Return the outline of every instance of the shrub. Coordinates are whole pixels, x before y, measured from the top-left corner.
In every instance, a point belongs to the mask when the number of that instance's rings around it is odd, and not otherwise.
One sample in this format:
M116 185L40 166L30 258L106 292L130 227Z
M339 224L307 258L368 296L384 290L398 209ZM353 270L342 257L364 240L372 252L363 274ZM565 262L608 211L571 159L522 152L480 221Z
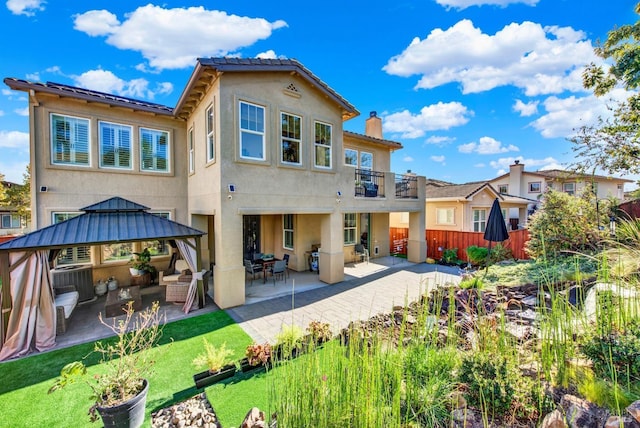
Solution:
M595 336L582 346L582 351L594 363L594 370L598 376L607 379L621 383L640 381L640 320L632 320L625 329L614 330L608 334Z
M454 248L450 249L444 249L441 261L446 264L458 264L459 260L457 256L457 248Z
M311 337L315 343L322 343L327 341L332 338L332 334L329 323L324 323L315 320L310 322L306 330Z
M480 290L484 289L484 283L480 277L476 276L470 276L472 277L463 278L459 284L459 287L463 289L471 289Z
M496 263L505 260L513 259L513 255L511 249L508 248L502 245L502 243L497 243L491 250L489 255L490 263Z
M472 245L466 248L467 257L472 265L479 265L481 266L485 264L487 259L488 253L488 249L485 247L479 247L475 245Z
M478 408L485 409L493 413L506 414L510 408L515 391L513 377L509 372L507 360L503 355L483 352L469 354L464 357L460 367L459 381L467 386L467 399L469 404Z
M260 364L265 365L269 361L271 357L271 353L272 349L269 343L262 344L254 343L247 346L246 350L245 355L250 366L256 366Z
M210 373L215 373L231 361L230 358L233 354L233 351L226 348L226 343L223 343L219 348L212 344L206 339L203 339L205 351L197 356L193 361L193 365L197 367L206 367Z
M296 325L284 325L281 330L276 336L276 346L279 346L282 352L280 356L283 358L287 358L291 356L294 351L301 349L302 345L303 335L302 329Z

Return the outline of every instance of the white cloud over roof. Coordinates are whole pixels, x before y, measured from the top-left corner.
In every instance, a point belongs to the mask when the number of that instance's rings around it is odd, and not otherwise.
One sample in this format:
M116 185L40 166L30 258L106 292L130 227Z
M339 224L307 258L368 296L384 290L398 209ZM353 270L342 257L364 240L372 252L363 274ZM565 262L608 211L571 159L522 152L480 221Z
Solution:
M447 8L454 8L460 10L473 6L491 5L505 7L511 4L521 3L526 5L535 6L540 0L434 0L439 4Z
M28 152L29 148L29 132L11 131L0 130L0 148L20 149Z
M454 82L460 83L464 94L483 92L502 86L510 85L521 88L528 97L543 94L561 93L566 90L583 91L581 76L583 65L597 60L591 42L585 39L585 33L568 27L544 26L534 22L510 23L493 35L484 33L466 18L445 30L436 27L424 40L416 37L402 53L391 58L383 68L388 74L406 77L420 75L420 79L416 85L416 89L429 89Z
M473 111L468 110L467 107L458 102L438 103L423 107L418 114L413 114L407 110L383 116L383 127L385 132L389 132L395 134L399 134L401 138L418 138L424 136L427 131L442 130L446 130L456 126L460 126L466 124L473 115Z
M6 5L11 12L16 15L20 15L33 16L38 11L44 10L45 0L7 0Z
M93 10L75 16L75 28L91 36L107 36L106 42L120 49L138 51L142 54L152 68L161 69L178 69L192 66L197 57L226 56L241 48L249 46L259 40L268 38L275 30L287 26L287 22L280 20L270 22L264 19L230 15L223 11L208 10L203 7L175 8L169 9L149 4L140 7L125 16L125 20L120 22L116 15L106 10Z
M458 146L458 151L462 153L474 153L484 155L503 153L516 151L520 151L517 146L510 144L506 146L499 141L491 137L485 136L482 136L478 142L472 142Z
M169 82L164 82L157 84L157 88L153 90L149 88L149 83L146 79L140 78L126 81L118 77L110 71L98 69L99 70L90 70L80 75L74 77L74 85L106 93L111 93L134 98L140 98L153 99L156 93L160 93L164 94L171 93L173 89L173 84Z

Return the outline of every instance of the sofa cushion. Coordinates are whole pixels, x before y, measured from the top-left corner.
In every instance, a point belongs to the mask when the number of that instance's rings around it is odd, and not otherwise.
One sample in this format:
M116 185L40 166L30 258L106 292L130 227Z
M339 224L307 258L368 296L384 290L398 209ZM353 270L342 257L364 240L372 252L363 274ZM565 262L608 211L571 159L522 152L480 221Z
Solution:
M79 299L79 294L76 290L72 292L69 292L60 294L55 297L55 307L62 306L64 309L65 318L68 319L71 315L77 304Z

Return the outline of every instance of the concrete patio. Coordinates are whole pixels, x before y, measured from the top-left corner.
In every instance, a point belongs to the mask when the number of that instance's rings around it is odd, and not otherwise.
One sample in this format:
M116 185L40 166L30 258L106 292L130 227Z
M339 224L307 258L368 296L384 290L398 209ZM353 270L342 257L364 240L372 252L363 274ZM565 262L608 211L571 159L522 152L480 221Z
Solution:
M381 257L365 262L345 264L345 280L339 284L329 285L320 281L316 272L291 272L285 280L279 279L274 282L270 276L264 283L262 276L252 281L246 276L246 305L226 310L255 341L273 341L284 324L294 322L304 329L312 319L329 322L336 331L345 326L352 320L365 318L398 304L403 304L405 299L412 300L435 285L459 281L458 270L442 266L411 263L400 257ZM57 336L55 349L62 348L111 336L111 329L99 323L98 314L104 315L105 295L80 305L75 310L66 333ZM141 289L143 308L151 305L154 300L160 302L160 310L167 322L200 315L220 309L208 295L206 307L185 314L182 310L182 304L176 304L165 301L165 287L157 285ZM122 317L104 318L109 323ZM210 282L208 290L214 290Z

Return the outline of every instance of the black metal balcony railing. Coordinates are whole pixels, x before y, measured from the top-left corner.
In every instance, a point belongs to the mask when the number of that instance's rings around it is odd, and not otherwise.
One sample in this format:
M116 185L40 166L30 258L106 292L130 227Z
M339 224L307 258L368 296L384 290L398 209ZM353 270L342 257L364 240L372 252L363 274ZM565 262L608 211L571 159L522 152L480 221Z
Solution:
M395 174L395 195L397 199L418 199L417 176L412 175Z
M355 197L384 197L384 173L376 171L361 169L355 169Z

